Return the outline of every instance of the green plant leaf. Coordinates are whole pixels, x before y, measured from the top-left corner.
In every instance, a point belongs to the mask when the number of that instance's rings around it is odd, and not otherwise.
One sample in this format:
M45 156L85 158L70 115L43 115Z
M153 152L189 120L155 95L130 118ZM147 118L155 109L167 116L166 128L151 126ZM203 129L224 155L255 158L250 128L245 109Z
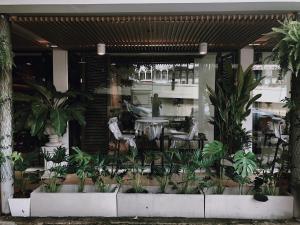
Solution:
M51 124L56 133L61 136L65 133L67 125L68 119L68 117L65 111L57 109L52 109L50 112L50 118Z
M234 156L234 164L235 172L240 176L243 178L246 178L252 175L255 171L257 167L256 162L256 157L254 153L250 152L245 153L247 152L241 150L241 151L236 152Z

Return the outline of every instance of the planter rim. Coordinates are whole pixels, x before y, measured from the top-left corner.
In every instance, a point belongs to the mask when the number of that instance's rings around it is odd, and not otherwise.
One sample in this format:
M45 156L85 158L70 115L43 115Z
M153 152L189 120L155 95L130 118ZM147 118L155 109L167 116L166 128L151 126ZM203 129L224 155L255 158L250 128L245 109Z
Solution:
M133 194L142 195L168 195L184 196L188 195L189 196L204 196L204 194L187 194L171 193L164 193L158 192L138 193L129 193L123 192L124 188L132 188L132 186L130 185L122 185L119 187L118 194L129 194L135 195ZM143 188L147 190L152 189L159 189L159 186L155 185L152 186L148 185L146 186L142 186Z
M114 191L112 192L99 192L95 191L91 192L80 192L76 191L72 192L59 192L61 191L55 192L47 192L41 191L41 188L44 186L42 185L41 185L31 192L32 193L44 194L55 195L60 195L64 194L68 195L81 194L79 195L88 194L101 194L99 195L108 194L117 194L119 191L120 186L117 184L110 184L110 188L111 186L115 186L116 187ZM60 186L78 186L78 184L63 184ZM96 185L86 185L84 186L88 186L92 187Z

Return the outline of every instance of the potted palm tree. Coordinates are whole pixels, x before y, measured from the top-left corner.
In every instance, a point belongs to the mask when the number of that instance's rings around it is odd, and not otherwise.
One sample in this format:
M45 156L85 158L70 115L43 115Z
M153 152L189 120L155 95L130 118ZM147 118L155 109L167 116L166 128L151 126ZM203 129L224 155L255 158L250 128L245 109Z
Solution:
M68 121L73 120L77 121L81 125L85 125L84 115L85 111L85 103L91 97L78 91L69 90L64 93L57 91L55 87L47 88L41 85L34 83L27 83L34 92L33 95L31 95L20 93L15 93L14 98L16 102L23 102L27 103L25 109L18 112L24 114L22 118L26 118L25 127L31 130L30 131L32 136L42 136L43 134L48 135L49 141L45 146L52 146L56 147L61 145L60 139L66 130Z

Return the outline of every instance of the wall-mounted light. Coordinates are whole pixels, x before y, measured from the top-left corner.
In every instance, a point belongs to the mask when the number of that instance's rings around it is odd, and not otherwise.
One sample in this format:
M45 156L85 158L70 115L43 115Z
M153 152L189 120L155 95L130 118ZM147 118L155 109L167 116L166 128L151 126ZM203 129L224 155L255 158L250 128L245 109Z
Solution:
M100 55L105 55L106 51L106 48L104 43L98 43L97 46L97 54Z
M58 45L52 44L50 44L50 47L53 48L58 48Z
M202 42L201 44L200 42L199 49L199 54L202 55L206 55L207 53L208 48L208 44L206 42Z

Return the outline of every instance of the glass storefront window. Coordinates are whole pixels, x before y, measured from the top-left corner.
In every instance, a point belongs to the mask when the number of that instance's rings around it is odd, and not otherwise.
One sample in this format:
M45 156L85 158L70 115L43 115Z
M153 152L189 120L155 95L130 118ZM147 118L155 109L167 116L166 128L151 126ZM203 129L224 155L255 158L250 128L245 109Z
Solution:
M275 152L278 136L279 126L280 128L280 133L283 134L285 130L281 128L285 126L285 117L287 112L287 108L284 108L284 99L289 96L289 76L280 77L280 66L270 60L270 52L257 52L255 55L256 62L253 67L253 71L257 79L264 77L260 84L253 92L254 95L258 94L262 94L262 97L253 104L253 150L257 153L266 154L266 152L271 155ZM274 159L271 156L270 159Z

